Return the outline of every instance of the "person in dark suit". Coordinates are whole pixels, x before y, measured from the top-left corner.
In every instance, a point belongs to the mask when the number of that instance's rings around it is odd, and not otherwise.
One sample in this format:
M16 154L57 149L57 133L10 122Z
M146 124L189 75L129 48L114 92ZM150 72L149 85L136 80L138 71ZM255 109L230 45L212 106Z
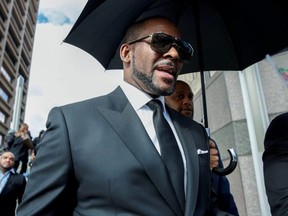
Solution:
M33 149L31 153L31 159L28 164L30 167L33 165L33 162L36 157L37 151L36 152L36 147L40 141L45 131L43 130L42 129L39 133L39 135L32 140L33 145Z
M185 82L181 80L177 80L173 94L169 95L170 96L165 96L165 101L168 106L173 109L179 112L183 115L189 118L193 119L194 113L194 105L193 101L194 95L189 85ZM219 210L220 209L236 216L239 215L237 207L233 196L230 191L230 185L228 180L226 176L219 176L212 172L212 185L216 192L217 193ZM215 141L211 137L209 141L210 147L210 160L211 160L210 164L211 169L216 167L223 168L223 164ZM216 148L217 152L211 152L215 150Z
M271 212L273 216L288 216L288 182L286 178L286 174L288 169L288 112L276 116L271 122L266 132L264 140L264 145L265 149L262 157L263 163L264 179L266 191Z
M9 151L4 151L0 156L0 215L7 216L15 216L16 207L21 201L25 188L26 184L26 180L24 176L15 172L13 168L14 164L15 157L13 153Z
M14 168L16 172L21 162L21 164L20 174L26 173L27 169L28 162L29 156L29 152L30 148L32 151L33 147L32 138L29 131L29 125L25 123L21 123L19 129L19 130L14 133L10 133L5 137L6 143L7 141L9 151L11 151L15 156L15 163Z
M194 95L191 88L190 87L187 83L181 80L177 80L175 86L173 93L171 95L165 96L165 102L169 107L185 116L190 118L193 119L194 113L194 105L193 101ZM209 142L210 150L210 168L218 167L219 165L219 153L216 147L216 144L210 138Z
M37 146L37 156L33 164L22 202L18 209L17 216L61 216L77 215L104 216L126 215L159 216L179 216L230 215L217 209L217 200L211 190L211 177L208 138L203 126L171 109L164 107L165 116L170 120L169 124L174 130L182 157L181 162L184 166L184 182L179 182L185 190L185 199L183 205L178 198L170 180L168 171L159 151L158 141L153 124L153 112L146 104L153 99L157 99L164 105L164 95L172 94L177 77L181 70L184 61L188 61L192 54L192 47L187 43L179 39L180 34L176 26L165 18L155 17L138 22L128 29L124 42L120 48L120 56L123 62L124 80L115 90L106 95L71 104L53 108L48 115L45 134Z

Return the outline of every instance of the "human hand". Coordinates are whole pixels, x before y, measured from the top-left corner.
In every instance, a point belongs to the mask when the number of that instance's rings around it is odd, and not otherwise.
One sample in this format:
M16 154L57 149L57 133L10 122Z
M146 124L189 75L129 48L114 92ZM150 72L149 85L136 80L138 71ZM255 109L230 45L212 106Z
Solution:
M34 160L36 157L34 150L33 150L31 154L31 160Z
M21 136L23 140L25 140L29 139L29 137L28 133L22 133L22 136Z
M210 156L210 169L212 170L213 168L217 168L219 164L219 154L217 148L216 150L216 145L214 141L210 139L209 140Z

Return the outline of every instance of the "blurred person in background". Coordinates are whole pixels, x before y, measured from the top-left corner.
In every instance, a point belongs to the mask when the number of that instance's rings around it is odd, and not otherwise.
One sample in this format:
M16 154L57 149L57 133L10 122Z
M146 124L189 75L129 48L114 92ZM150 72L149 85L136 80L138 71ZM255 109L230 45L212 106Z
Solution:
M194 105L193 101L194 95L191 88L186 82L177 79L174 91L171 95L165 97L165 103L171 108L177 111L183 115L193 119L194 113ZM233 196L230 191L230 185L228 179L224 176L219 176L212 172L212 185L216 192L218 197L218 201L219 209L227 212L236 216L239 215L237 207L235 202ZM223 164L215 141L211 137L209 141L210 149L210 165L211 169L216 167L223 168Z
M28 164L31 167L34 160L36 158L37 150L36 148L39 143L40 142L45 131L46 130L41 130L39 133L39 135L33 139L32 144L33 142L33 149L31 155L31 159Z
M3 216L15 216L15 212L17 204L21 202L22 198L25 188L26 184L26 180L24 176L16 173L13 167L15 162L15 157L13 153L9 151L4 151L0 156L0 215Z
M15 171L17 171L20 164L21 163L20 175L26 173L29 157L29 151L34 149L32 141L32 137L30 133L28 124L24 123L21 123L20 126L19 130L14 133L10 133L5 137L5 141L6 141L8 146L8 150L12 152L14 154L15 158L15 163L14 167Z
M288 216L288 182L287 178L288 164L288 112L276 116L271 122L266 131L264 142L264 152L262 157L263 163L264 178L265 184L266 192L272 215L275 216Z

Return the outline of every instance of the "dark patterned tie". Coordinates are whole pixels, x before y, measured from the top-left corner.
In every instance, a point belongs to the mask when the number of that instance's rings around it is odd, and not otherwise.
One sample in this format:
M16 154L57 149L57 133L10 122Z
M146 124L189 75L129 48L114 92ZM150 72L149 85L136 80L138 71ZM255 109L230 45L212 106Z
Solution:
M184 189L184 169L183 162L179 148L176 140L172 130L169 124L165 118L163 114L163 110L162 103L158 100L155 99L148 102L147 104L153 111L153 121L158 141L160 145L161 156L165 163L169 173L171 181L183 209L184 207L185 200Z

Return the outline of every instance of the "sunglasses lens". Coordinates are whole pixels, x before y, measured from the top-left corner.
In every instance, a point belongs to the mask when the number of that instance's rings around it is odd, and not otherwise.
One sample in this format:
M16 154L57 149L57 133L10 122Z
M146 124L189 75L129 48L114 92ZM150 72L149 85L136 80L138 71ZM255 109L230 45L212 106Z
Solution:
M154 33L151 42L151 46L153 50L160 54L164 54L169 51L173 43L173 38L168 35L161 33Z
M188 43L183 41L179 41L178 44L179 44L176 49L177 49L178 52L180 57L183 61L183 62L188 63L190 61L191 61L193 54L193 50L192 46Z
M173 45L175 47L178 53L181 60L186 63L190 61L192 58L193 53L193 49L191 45L188 43L184 41L177 39L176 39L173 37L164 33L154 33L152 37L151 44L151 48L156 52L162 55L169 51Z

